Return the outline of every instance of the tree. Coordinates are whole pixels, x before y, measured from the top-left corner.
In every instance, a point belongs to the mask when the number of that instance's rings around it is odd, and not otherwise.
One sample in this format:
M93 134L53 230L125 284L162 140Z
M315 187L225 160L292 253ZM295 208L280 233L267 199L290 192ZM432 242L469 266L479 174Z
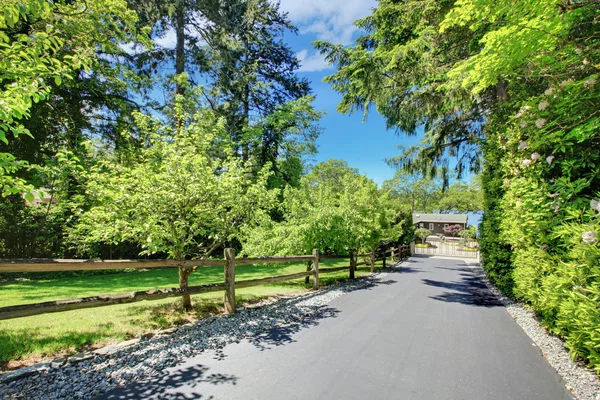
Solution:
M135 34L136 14L128 9L125 0L92 0L84 2L50 2L43 0L9 0L3 4L3 13L0 17L0 130L0 141L6 145L14 138L24 135L32 135L21 122L29 117L33 104L45 100L63 81L73 79L83 70L89 70L98 49L114 51L119 42L131 40ZM3 196L18 193L28 193L27 198L31 200L31 184L16 173L30 167L28 162L16 158L12 152L0 152L0 186Z
M458 182L450 185L448 189L444 191L437 202L436 207L437 210L442 213L460 213L480 211L483 209L483 193L479 179L476 175L469 184Z
M384 181L382 188L390 192L390 198L402 204L408 213L417 212L432 212L437 209L437 204L441 196L441 186L434 180L426 178L418 174L412 174L401 171L397 171L392 179Z
M298 254L309 254L314 247L326 254L345 254L356 253L359 249L371 250L388 234L390 226L387 211L374 182L359 174L357 170L348 167L344 161L330 160L328 162L319 164L307 175L302 178L300 188L287 187L284 191L284 197L281 206L282 222L267 221L262 225L246 233L242 250L249 255L279 254L283 255Z
M429 236L433 233L431 231L425 228L420 228L415 230L415 235L420 238L421 238L422 243L425 243L428 236Z
M443 228L444 233L449 234L453 237L456 237L457 234L463 230L462 226L457 224L453 225L450 225L446 227Z
M69 233L74 246L83 254L90 250L90 246L99 242L110 243L135 242L143 248L143 255L164 254L171 259L204 258L212 255L216 250L241 239L241 229L249 227L268 216L268 212L275 204L278 191L266 189L269 173L267 168L260 171L256 181L248 180L251 170L243 165L225 138L223 125L219 123L211 112L205 111L194 115L187 130L174 131L149 116L137 115L138 124L152 146L142 149L134 164L126 165L116 162L113 156L107 153L87 175L86 194L92 198L92 206L80 215L77 226ZM188 286L188 276L195 268L179 267L180 287L184 289ZM186 311L191 308L191 296L185 295L182 302ZM213 156L217 144L226 155L225 159Z
M354 46L347 47L318 41L314 45L338 68L335 73L325 78L342 97L337 110L343 113L362 111L366 114L372 105L386 120L388 128L410 135L417 135L424 127L424 138L419 145L403 148L402 154L390 160L391 164L402 168L408 172L441 177L443 186L447 186L452 164L455 164L455 175L459 180L466 171L476 173L481 169L479 145L483 138L483 129L487 112L505 96L506 84L502 81L494 88L480 93L477 99L459 85L447 87L448 73L456 63L469 57L470 53L479 47L479 39L487 27L482 26L472 31L460 26L440 31L440 24L453 5L453 1L441 3L435 0L397 2L393 0L381 0L370 16L355 22L366 33L356 38Z
M461 238L469 240L473 240L475 239L477 234L476 230L474 226L470 226L465 229L459 231L458 234Z
M233 143L237 143L239 156L246 162L250 160L259 167L269 163L280 182L287 175L278 169L281 160L312 154L316 151L314 142L321 129L316 125L322 114L313 108L311 92L308 81L295 75L300 65L294 52L283 40L284 34L297 32L285 12L280 11L279 4L265 0L199 1L172 0L168 2L133 2L144 21L153 26L153 35L163 35L175 31L175 49L150 50L136 56L144 70L153 71L165 61L174 62L176 76L186 72L192 86L202 83L206 87L201 96L206 106L225 120L225 128ZM176 82L174 93L184 94L184 87Z

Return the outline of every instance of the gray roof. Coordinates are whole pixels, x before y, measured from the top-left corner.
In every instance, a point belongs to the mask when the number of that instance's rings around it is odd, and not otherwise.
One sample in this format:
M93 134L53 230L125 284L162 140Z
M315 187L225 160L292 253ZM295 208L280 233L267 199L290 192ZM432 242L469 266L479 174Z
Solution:
M421 222L429 222L452 223L462 223L466 224L468 216L467 214L434 214L412 213L413 224Z

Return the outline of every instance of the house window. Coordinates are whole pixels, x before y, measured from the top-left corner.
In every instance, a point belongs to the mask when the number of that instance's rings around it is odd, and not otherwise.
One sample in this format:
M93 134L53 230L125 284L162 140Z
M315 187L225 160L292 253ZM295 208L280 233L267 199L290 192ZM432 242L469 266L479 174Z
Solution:
M448 226L448 224L444 224L444 228L447 228Z
M429 223L429 230L433 231L434 229L434 223Z
M423 223L419 223L419 228L424 228L424 224Z

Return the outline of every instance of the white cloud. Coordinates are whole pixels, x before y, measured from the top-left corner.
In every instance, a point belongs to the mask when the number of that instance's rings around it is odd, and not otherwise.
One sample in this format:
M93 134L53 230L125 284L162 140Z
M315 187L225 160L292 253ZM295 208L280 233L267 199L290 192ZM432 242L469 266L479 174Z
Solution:
M301 33L311 33L316 35L318 39L326 40L334 43L349 44L352 42L352 36L356 33L357 29L352 23L356 20L365 17L371 13L371 9L377 5L377 0L281 0L281 9L288 12L291 20L298 26Z
M174 30L175 29L170 28L167 30L159 37L154 38L154 43L158 46L168 49L174 49L176 44L176 34Z
M313 72L320 71L331 68L330 64L325 60L324 56L318 53L309 54L307 49L303 49L303 50L297 53L296 55L299 60L301 65L298 71L301 72Z
M175 49L176 43L176 33L173 27L170 27L164 31L160 37L155 37L153 40L156 45L168 49ZM187 25L185 32L187 36L199 39L200 44L204 43L204 42L200 34L196 28ZM208 23L204 17L195 14L194 21L200 28L207 26Z

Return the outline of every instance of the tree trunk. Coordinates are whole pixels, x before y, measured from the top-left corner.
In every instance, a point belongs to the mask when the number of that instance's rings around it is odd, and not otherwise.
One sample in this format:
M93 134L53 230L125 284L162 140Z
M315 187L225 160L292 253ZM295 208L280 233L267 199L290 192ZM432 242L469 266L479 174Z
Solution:
M313 261L307 261L307 263L306 272L311 271L312 267ZM305 278L305 284L309 284L310 280L310 278L311 277L307 276Z
M356 261L356 253L353 251L351 251L350 254L350 263L349 278L351 279L355 279Z
M175 58L176 56L175 65L175 71L176 75L182 74L185 70L185 12L184 5L183 1L179 1L177 5L175 20L176 41ZM182 94L182 87L178 82L176 85L176 94Z
M191 267L185 267L179 266L179 284L181 289L187 289L189 285L188 284L188 278L192 271ZM182 303L184 310L188 312L192 310L192 305L191 296L188 294L184 294L182 297Z
M185 12L183 0L180 0L177 5L175 20L176 41L175 58L175 72L177 77L181 74L185 72ZM184 116L177 113L175 117L176 118L175 122L177 131L181 130L184 125ZM175 95L183 95L183 84L178 80L176 80Z
M246 134L250 126L249 120L249 107L250 109L249 100L249 92L250 88L248 83L246 83L244 93L244 99L243 103L244 111L243 109L244 115L244 130ZM242 140L242 160L246 163L249 159L249 143L247 137Z

